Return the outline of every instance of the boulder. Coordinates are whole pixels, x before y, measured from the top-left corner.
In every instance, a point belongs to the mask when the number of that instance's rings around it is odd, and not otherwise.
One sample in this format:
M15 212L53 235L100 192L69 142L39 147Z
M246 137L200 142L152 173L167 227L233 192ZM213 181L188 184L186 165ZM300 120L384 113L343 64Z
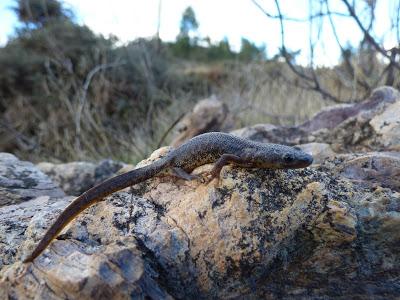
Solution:
M343 122L360 114L370 113L373 115L389 106L393 103L400 100L400 94L395 88L383 86L374 90L369 98L361 102L353 104L343 104L329 107L316 114L311 120L307 121L299 126L302 129L308 132L314 132L323 129L334 129Z
M46 174L63 189L66 194L78 196L85 191L108 178L114 176L121 168L125 166L123 163L110 160L102 160L98 164L87 162L74 162L59 164L44 162L37 164L37 167Z
M335 161L325 161L323 168L334 170L334 172L352 181L364 186L373 188L378 186L387 187L395 191L400 192L400 152L370 152L368 153L358 153L337 155Z
M268 124L251 126L232 133L239 136L262 142L266 142L293 145L312 143L325 143L331 145L333 151L337 153L345 153L379 151L399 151L400 147L400 120L398 116L400 115L400 92L390 87L380 87L372 92L371 96L367 99L359 103L342 105L329 107L318 113L310 120L297 126L275 126Z
M377 137L376 138L380 144L388 150L395 150L400 151L400 100L388 106L382 113L377 115L373 117L369 123L372 127Z
M185 181L166 176L153 178L132 188L131 193L119 192L83 212L64 231L34 263L23 264L19 261L34 247L53 220L72 199L63 198L56 203L46 199L34 200L0 210L3 241L8 250L2 249L1 257L7 256L0 273L0 298L33 298L35 294L44 299L90 299L167 298L189 299L224 298L301 298L314 299L339 297L346 298L378 298L384 294L386 299L400 297L399 278L400 254L398 250L400 218L400 193L380 186L369 187L336 174L334 169L323 164L315 169L283 170L246 169L228 166L223 168L220 180L204 184L197 181ZM207 165L193 171L197 173L213 167ZM336 168L342 161L331 160ZM39 206L41 212L33 213ZM18 239L13 238L18 231Z
M13 155L8 153L0 153L0 206L15 204L27 201L42 196L48 196L52 198L65 196L64 192L50 178L31 163L26 161L21 161Z
M233 128L233 119L226 104L217 99L214 95L212 97L199 101L195 106L191 112L186 114L182 120L177 125L177 131L171 144L173 147L177 147L189 139L197 135L208 132L217 131L227 131Z
M334 157L336 154L332 149L330 145L325 143L310 143L306 144L303 144L296 146L305 152L310 154L313 156L314 160L313 159L313 164L318 164L322 163L328 159Z

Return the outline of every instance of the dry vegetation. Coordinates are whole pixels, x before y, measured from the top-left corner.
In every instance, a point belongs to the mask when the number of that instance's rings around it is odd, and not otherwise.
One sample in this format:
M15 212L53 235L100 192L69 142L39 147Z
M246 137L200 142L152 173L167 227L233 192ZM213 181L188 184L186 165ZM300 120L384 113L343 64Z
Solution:
M295 125L301 123L326 106L336 104L328 99L324 99L320 93L302 88L302 80L293 75L284 63L276 61L249 63L236 61L209 64L177 63L171 63L165 71L167 84L172 84L172 88L163 87L156 90L160 99L143 107L131 99L114 99L115 84L107 74L113 71L106 68L98 72L90 84L90 92L85 97L84 102L77 101L76 95L82 96L82 88L70 94L64 81L51 83L58 92L52 91L51 96L57 95L58 101L49 100L45 103L33 102L31 97L24 95L17 95L7 108L3 116L8 125L2 128L1 148L33 161L44 160L60 161L83 160L95 160L107 157L131 162L135 162L145 157L155 149L162 136L180 115L190 110L197 100L214 94L228 105L235 118L235 127L238 128L259 123L268 123L284 125ZM344 102L354 99L360 100L365 91L356 89L351 85L347 86L330 76L333 70L323 69L320 75L326 86ZM153 79L149 79L145 86L157 86ZM149 64L155 59L147 57ZM43 101L50 95L43 95ZM48 84L47 80L42 84Z

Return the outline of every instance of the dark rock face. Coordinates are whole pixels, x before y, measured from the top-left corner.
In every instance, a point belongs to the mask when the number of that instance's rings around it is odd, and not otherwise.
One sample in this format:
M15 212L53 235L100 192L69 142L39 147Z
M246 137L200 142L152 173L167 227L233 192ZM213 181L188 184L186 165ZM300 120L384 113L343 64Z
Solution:
M63 189L66 194L78 196L95 185L116 174L116 172L126 165L122 163L110 160L104 160L96 164L88 162L74 162L62 164L55 164L46 162L40 163L37 166L40 170L46 174Z
M344 160L336 169L339 174L353 181L365 186L374 188L380 186L389 188L400 193L400 152L373 152L371 153L342 155L338 157Z
M63 192L58 186L57 184L53 183L49 177L35 167L32 163L18 160L14 155L6 153L0 153L0 206L15 204L27 201L41 196L56 197L61 197L66 195Z
M43 196L14 204L6 203L0 210L0 299L76 299L173 299L238 299L332 299L400 299L400 175L399 131L398 112L400 100L396 90L383 88L376 91L366 103L349 106L350 112L342 111L336 119L318 117L318 123L303 125L294 130L268 125L259 125L238 131L237 134L262 141L274 139L292 143L305 141L309 144L300 145L303 150L318 154L317 164L308 169L290 170L259 170L227 166L223 168L220 180L204 184L197 181L185 181L170 177L157 177L133 187L132 193L118 192L80 214L33 264L21 264L21 260L36 244L55 218L74 199L70 197L58 198ZM142 164L150 163L167 151L163 148ZM211 169L211 164L195 169L195 173ZM15 168L21 163L15 158Z

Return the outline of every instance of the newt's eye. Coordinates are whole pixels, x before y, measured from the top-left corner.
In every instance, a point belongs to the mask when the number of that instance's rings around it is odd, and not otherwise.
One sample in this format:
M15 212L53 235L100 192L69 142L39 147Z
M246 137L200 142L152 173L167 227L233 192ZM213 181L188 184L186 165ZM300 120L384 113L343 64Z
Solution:
M288 153L284 154L283 158L284 162L289 163L293 162L294 160L294 156L292 154Z

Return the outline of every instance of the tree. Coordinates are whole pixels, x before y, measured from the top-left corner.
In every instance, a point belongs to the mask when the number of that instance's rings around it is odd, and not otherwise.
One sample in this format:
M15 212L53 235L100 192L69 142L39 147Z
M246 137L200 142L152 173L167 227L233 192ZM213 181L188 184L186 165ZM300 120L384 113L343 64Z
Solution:
M17 0L17 7L13 8L17 15L20 21L26 24L30 25L39 26L43 26L50 21L56 19L62 19L66 20L71 17L70 13L64 8L62 6L60 2L55 0Z
M248 61L261 60L265 59L265 46L258 47L253 43L247 39L246 38L242 38L241 43L241 49L238 55L239 59L244 61Z
M180 32L178 36L178 39L188 37L190 37L190 33L195 33L197 30L199 26L198 22L197 22L195 14L193 9L189 6L190 7L187 7L183 13L182 18L180 24Z
M194 35L199 27L195 14L192 8L189 6L184 10L180 23L180 31L178 35L175 43L172 48L174 54L179 57L188 58L193 49L197 45L198 37Z

